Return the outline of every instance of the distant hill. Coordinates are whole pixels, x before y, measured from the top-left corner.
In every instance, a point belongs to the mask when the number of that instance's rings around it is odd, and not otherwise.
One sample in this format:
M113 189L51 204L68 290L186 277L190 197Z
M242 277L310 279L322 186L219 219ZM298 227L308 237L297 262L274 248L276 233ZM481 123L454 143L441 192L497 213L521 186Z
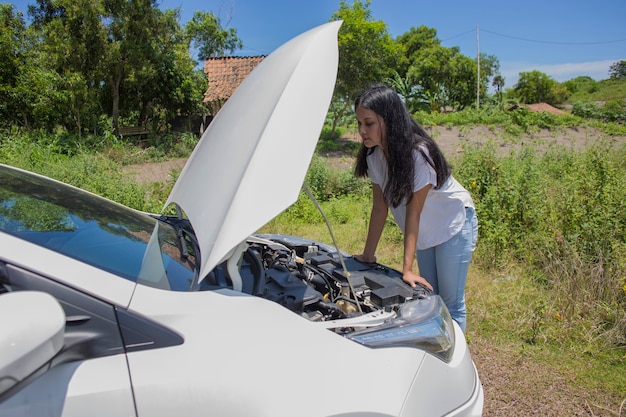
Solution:
M578 77L563 83L572 94L563 104L572 104L578 102L605 102L615 100L626 100L626 78L610 79L596 81L589 77Z

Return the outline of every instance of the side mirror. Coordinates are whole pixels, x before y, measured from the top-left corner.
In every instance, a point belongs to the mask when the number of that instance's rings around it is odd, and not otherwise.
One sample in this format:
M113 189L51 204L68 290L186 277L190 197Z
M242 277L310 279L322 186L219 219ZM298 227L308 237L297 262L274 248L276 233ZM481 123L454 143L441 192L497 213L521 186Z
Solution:
M0 315L3 319L2 329L0 333L0 395L32 374L52 359L61 349L64 343L65 317L64 311L56 299L47 293L31 291L19 291L0 294Z

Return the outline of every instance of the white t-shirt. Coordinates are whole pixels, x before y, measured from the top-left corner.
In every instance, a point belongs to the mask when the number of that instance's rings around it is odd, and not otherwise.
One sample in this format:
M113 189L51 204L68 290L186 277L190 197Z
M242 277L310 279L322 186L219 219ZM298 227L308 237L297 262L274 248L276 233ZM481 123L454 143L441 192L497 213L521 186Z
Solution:
M413 192L417 191L429 184L433 185L429 191L423 207L420 219L417 244L416 248L420 250L429 248L444 243L460 231L465 221L466 214L465 207L474 207L470 194L457 180L450 176L440 189L435 189L437 182L436 173L434 169L424 158L418 150L413 150L415 163ZM377 146L372 153L367 156L368 174L373 183L378 184L384 192L388 179L387 161L381 148ZM396 222L403 232L405 228L406 212L406 199L395 208L390 205L391 210ZM428 156L428 149L422 148Z

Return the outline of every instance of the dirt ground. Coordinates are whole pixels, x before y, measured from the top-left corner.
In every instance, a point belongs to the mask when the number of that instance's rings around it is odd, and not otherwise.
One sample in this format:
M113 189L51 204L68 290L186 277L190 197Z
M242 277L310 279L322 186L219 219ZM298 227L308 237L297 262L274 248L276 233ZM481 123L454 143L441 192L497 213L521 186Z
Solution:
M597 140L607 138L604 134L592 128L567 128L560 130L552 130L544 129L537 132L515 136L508 134L501 128L493 128L485 126L463 127L426 127L427 132L433 137L448 158L463 152L464 147L492 142L497 146L500 151L504 154L525 144L530 144L543 149L553 146L562 146L575 149L580 149ZM358 140L356 133L349 133L343 136L351 140ZM616 142L624 141L626 137L613 137L609 139Z
M471 339L470 348L482 382L485 394L484 417L548 416L553 417L586 416L592 417L607 416L626 417L626 397L620 409L608 406L606 398L602 398L602 393L585 392L566 376L558 374L545 365L523 360L517 352L507 351L506 347L494 344L479 335L469 333ZM566 129L555 133L547 130L520 137L511 138L501 131L496 131L485 127L463 128L453 127L449 128L441 127L428 131L449 158L464 152L464 147L493 141L503 154L523 144L532 144L541 149L556 145L580 149L600 139L606 139L604 135L590 128ZM138 182L147 183L172 181L172 173L181 171L186 159L175 159L159 163L130 166L126 168L127 173ZM320 155L327 158L330 164L337 168L352 169L353 158L344 152L333 152ZM624 143L626 137L614 137L607 139L615 143ZM348 134L342 139L352 141L359 140L354 134Z
M542 130L536 133L523 135L518 137L512 137L501 130L481 126L471 128L445 127L427 128L428 132L435 140L448 158L461 154L466 146L491 142L504 154L525 144L531 144L543 149L553 146L562 146L574 149L580 149L600 139L605 139L617 143L624 143L626 139L624 136L608 138L603 134L591 128L569 128L557 131ZM171 180L171 173L182 169L186 161L185 159L175 159L163 162L129 166L125 169L134 179L140 182L166 182ZM354 162L352 157L344 152L331 152L320 155L327 158L332 167L350 169ZM347 133L341 139L351 141L360 141L356 133Z

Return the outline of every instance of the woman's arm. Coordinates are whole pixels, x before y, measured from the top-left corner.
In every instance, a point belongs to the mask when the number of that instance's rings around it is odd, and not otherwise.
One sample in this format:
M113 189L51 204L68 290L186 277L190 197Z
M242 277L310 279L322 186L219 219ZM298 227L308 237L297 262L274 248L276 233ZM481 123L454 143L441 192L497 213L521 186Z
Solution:
M355 258L361 262L371 263L376 262L375 252L387 218L388 210L388 205L385 200L381 187L377 184L373 184L373 202L365 247L362 255L356 255Z
M422 277L413 272L413 266L415 258L416 248L416 244L419 233L419 226L420 218L424 203L431 186L429 183L428 185L413 193L413 196L406 206L406 217L404 235L404 257L402 273L403 273L403 280L414 287L419 283L432 290L432 286Z

